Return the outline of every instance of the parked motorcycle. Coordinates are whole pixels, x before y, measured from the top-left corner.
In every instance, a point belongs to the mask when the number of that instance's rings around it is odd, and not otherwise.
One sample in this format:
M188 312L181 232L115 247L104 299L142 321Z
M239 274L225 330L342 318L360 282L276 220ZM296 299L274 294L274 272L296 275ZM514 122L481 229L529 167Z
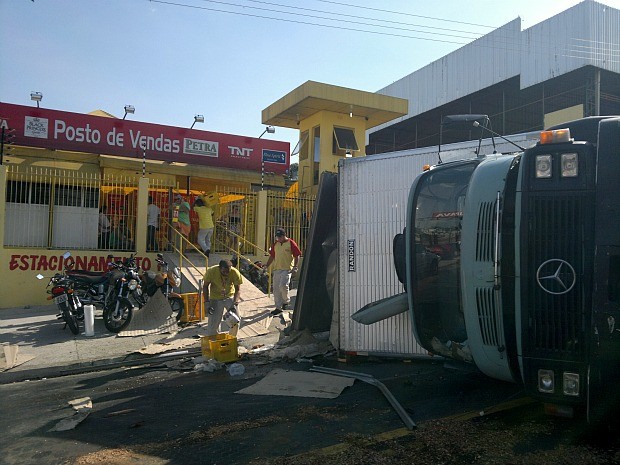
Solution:
M123 263L122 261L114 262L111 254L108 258L108 269L102 272L68 269L65 272L68 277L74 281L74 289L76 294L84 305L93 305L100 308L105 308L106 303L110 296L110 291L111 283L115 282L123 273L120 268Z
M118 333L130 323L134 308L142 308L155 293L160 290L169 303L174 317L179 321L184 311L184 302L181 295L172 290L180 284L180 269L176 267L171 269L161 254L157 254L157 262L162 270L158 272L145 272L136 267L133 255L122 262L111 265L121 272L112 274L110 278L111 293L106 299L103 314L104 323L109 332Z
M113 333L118 333L128 325L131 321L134 307L141 307L143 304L139 272L133 254L121 263L115 263L114 266L118 272L111 275L109 279L111 289L109 298L107 298L103 311L103 316L104 324L107 330Z
M253 263L248 260L243 258L239 261L237 259L234 255L232 261L234 267L235 265L246 278L263 292L267 295L269 288L269 278L268 273L264 270L262 261L256 261Z
M169 303L172 310L172 314L178 322L183 314L185 308L183 299L181 295L173 290L175 287L179 287L181 283L181 275L180 268L176 267L171 268L164 258L162 254L157 254L157 262L161 269L159 272L147 272L142 275L143 285L143 291L145 290L147 294L143 297L145 304L149 297L152 297L159 289Z
M60 313L57 317L65 321L65 328L68 326L72 333L76 336L79 332L79 321L83 321L84 317L84 308L79 298L74 294L73 283L64 273L56 273L50 280L47 286L47 293L51 295L47 300L53 300L58 307ZM37 278L41 279L44 277L38 274Z

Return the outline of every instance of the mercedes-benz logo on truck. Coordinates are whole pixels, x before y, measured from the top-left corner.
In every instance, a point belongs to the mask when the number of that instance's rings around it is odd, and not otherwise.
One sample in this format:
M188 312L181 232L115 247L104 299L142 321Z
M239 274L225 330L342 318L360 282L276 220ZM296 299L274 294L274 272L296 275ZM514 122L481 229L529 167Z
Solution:
M543 290L549 294L558 295L566 294L574 287L576 280L576 274L574 269L571 264L564 260L560 259L551 259L542 263L539 267L536 274L537 283Z

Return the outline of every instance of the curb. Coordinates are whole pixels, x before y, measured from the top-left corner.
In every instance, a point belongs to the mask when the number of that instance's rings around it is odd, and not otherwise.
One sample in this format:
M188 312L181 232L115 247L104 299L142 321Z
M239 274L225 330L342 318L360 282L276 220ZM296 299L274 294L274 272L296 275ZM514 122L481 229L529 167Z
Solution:
M155 364L159 364L165 361L197 356L201 355L201 348L194 348L175 352L168 354L160 354L143 358L135 358L128 360L127 357L121 357L105 360L98 360L87 362L83 362L69 365L30 369L12 372L8 371L0 373L0 385L33 380L39 380L45 378L52 378L118 368Z

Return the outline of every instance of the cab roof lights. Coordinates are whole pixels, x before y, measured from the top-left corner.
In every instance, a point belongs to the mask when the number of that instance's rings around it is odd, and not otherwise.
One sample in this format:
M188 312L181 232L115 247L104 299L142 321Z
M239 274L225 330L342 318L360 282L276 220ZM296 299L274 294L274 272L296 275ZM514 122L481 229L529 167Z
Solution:
M540 134L540 145L560 143L571 142L570 129L566 128L564 129L559 129L555 130L543 131Z

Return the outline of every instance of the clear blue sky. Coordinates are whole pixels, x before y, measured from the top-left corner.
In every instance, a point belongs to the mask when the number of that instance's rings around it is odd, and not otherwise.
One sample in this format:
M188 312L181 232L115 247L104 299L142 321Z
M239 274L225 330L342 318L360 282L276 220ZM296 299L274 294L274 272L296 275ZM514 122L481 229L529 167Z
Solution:
M519 16L525 29L576 4L579 0L552 0L487 1L443 0L435 2L416 0L344 0L340 2L321 0L275 0L271 1L229 0L172 0L168 2L143 0L0 0L0 101L31 106L30 93L36 91L43 93L42 107L83 114L99 108L122 118L124 105L131 104L137 111L129 119L173 126L191 126L195 114L204 114L205 124L196 124L195 129L258 137L264 129L260 119L262 110L307 80L311 80L374 92ZM291 151L298 139L297 130L276 128L276 133L264 137L291 142ZM619 8L620 0L605 0L605 4Z

